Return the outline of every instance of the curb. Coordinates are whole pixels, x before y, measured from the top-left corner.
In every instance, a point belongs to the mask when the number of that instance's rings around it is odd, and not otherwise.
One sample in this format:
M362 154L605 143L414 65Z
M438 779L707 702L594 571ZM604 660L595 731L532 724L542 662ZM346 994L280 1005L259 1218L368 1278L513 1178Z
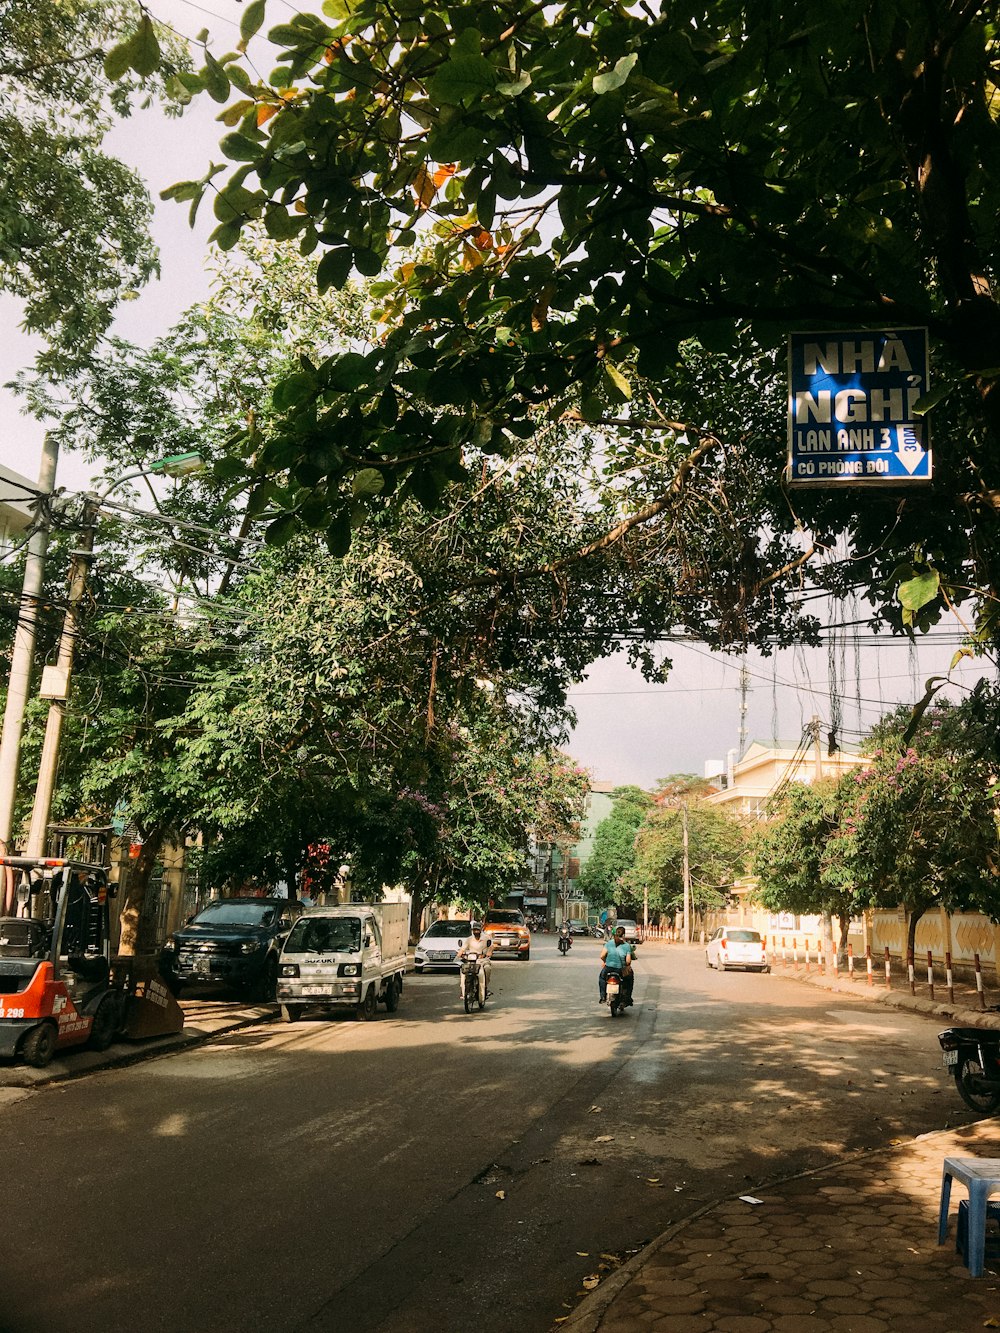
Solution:
M839 978L835 980L821 975L807 975L773 971L771 975L777 978L801 982L847 996L933 1017L951 1020L965 1026L978 1027L1000 1031L1000 1014L996 1011L967 1008L959 1003L943 1002L909 994L905 991L873 987Z
M167 1054L201 1045L219 1036L273 1019L275 1014L269 1009L246 1014L238 1018L224 1021L217 1027L209 1029L193 1025L176 1034L148 1039L149 1043L134 1047L117 1041L105 1052L71 1051L72 1064L62 1064L58 1061L43 1069L36 1069L18 1062L0 1067L0 1088L15 1088L29 1091L54 1083L75 1080L106 1069L128 1067Z

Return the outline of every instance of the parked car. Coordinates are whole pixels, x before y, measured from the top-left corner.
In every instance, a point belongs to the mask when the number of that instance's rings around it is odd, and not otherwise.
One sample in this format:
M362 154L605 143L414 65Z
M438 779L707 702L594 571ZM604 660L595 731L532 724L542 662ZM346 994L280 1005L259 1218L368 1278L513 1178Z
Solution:
M274 1000L280 949L291 927L303 910L300 903L278 898L242 897L214 900L171 937L161 953L161 971L175 995L189 983L220 983L238 990L245 998L266 1001Z
M623 927L625 931L625 941L635 944L640 943L642 937L640 928L635 920L622 918L618 918L615 924L615 929Z
M438 969L457 970L461 967L456 956L460 943L464 944L471 936L473 922L469 919L439 920L432 923L424 933L416 946L414 958L414 969L417 973Z
M586 936L589 932L588 927L586 922L578 919L570 919L567 923L569 927L570 934L574 936Z
M749 928L725 926L717 929L711 936L706 947L706 966L722 971L730 969L739 969L763 972L769 972L764 942L759 932Z
M511 956L527 961L530 956L530 934L521 911L517 909L490 909L484 914L483 929L483 938L493 941L493 957Z

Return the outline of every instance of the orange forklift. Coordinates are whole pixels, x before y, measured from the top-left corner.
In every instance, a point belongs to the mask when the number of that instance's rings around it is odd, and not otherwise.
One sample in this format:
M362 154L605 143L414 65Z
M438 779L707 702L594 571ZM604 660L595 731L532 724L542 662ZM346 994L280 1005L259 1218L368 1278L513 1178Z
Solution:
M161 983L145 981L138 997L128 971L116 973L111 957L109 901L117 893L104 866L70 859L0 856L0 879L15 876L14 915L0 917L0 1058L21 1055L29 1066L46 1067L57 1051L83 1045L105 1051L120 1033L144 1036L179 1030L184 1017ZM128 1032L137 1015L139 1032Z

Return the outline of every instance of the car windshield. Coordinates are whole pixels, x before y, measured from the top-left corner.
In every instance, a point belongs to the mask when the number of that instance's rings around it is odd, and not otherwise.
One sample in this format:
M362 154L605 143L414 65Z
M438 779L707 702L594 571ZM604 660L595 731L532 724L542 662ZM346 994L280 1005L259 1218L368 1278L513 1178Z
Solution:
M633 920L625 919L618 919L617 926L626 928L627 929L636 928L637 923Z
M517 910L509 911L489 911L485 917L486 924L510 924L519 925L523 924L523 918L521 912Z
M227 901L223 900L209 906L196 916L193 925L239 925L266 926L274 923L281 908L281 903L265 900L249 902Z
M727 930L725 936L728 941L751 943L760 943L761 938L759 932L752 930Z
M284 946L284 953L323 953L330 952L355 953L360 951L361 925L359 917L302 917L293 927Z
M440 920L431 924L425 933L425 938L444 938L455 939L468 937L471 930L470 922L466 920Z

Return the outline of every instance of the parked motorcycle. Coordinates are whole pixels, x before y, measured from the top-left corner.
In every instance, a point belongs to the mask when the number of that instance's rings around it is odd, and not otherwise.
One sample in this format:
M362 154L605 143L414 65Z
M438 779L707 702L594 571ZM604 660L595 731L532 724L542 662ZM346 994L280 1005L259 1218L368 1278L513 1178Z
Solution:
M1000 1032L974 1028L948 1028L937 1035L944 1054L944 1064L953 1074L959 1095L969 1108L982 1114L990 1114L1000 1108Z
M594 938L603 941L606 937L606 932L605 928L599 925L594 925L590 927L590 935Z
M560 928L559 932L558 947L560 954L564 956L568 953L572 945L571 933L569 927L564 923Z
M485 1008L486 999L484 986L481 994L480 979L480 969L482 965L481 955L473 954L465 957L462 963L463 987L463 997L464 1007L467 1014L471 1013L477 1004L480 1010Z

